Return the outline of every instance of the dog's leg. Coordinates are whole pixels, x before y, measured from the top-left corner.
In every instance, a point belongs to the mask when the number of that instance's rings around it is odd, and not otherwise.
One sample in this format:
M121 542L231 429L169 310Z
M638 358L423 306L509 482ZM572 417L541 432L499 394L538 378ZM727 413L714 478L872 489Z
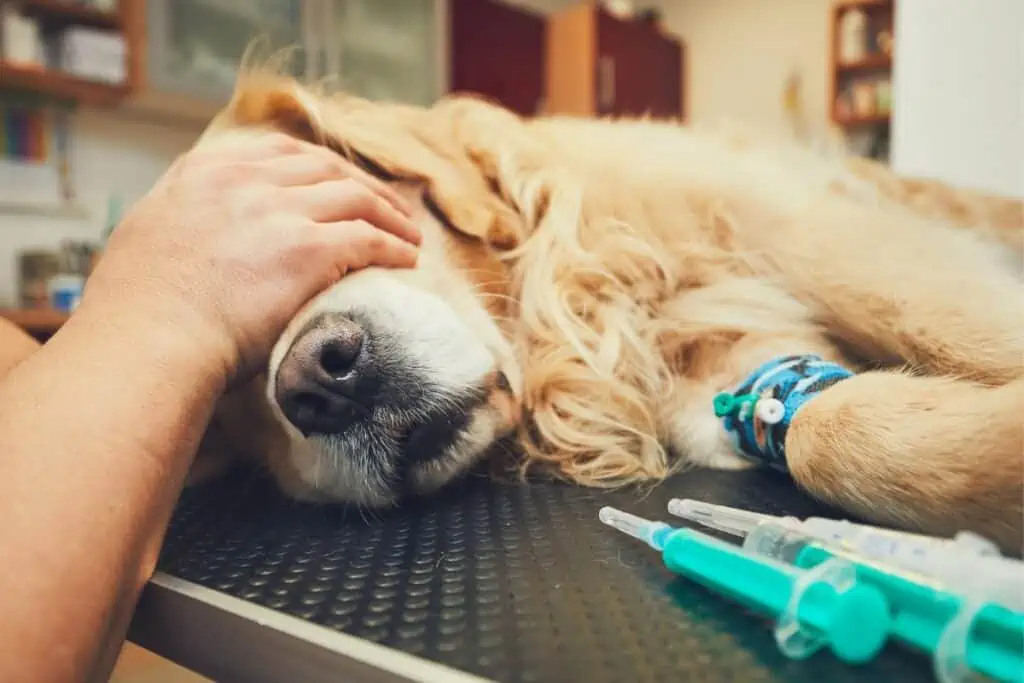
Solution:
M871 372L847 379L821 392L797 411L786 436L786 458L793 478L811 493L867 520L936 534L951 535L962 529L976 531L1015 553L1021 550L1024 521L1024 379L993 388L941 377L916 377L890 372Z
M917 377L895 372L865 372L841 381L814 395L795 412L785 436L785 455L790 473L797 484L816 497L870 522L929 533L951 535L961 529L975 530L1012 551L1021 547L1024 488L1024 379L994 387L943 377ZM791 355L812 354L857 370L811 328L802 334L748 335L717 353L686 366L690 376L680 377L663 416L665 438L686 462L718 468L740 467L744 461L734 455L722 421L714 415L712 402L717 392L731 391L764 362Z
M185 486L196 486L220 477L227 472L240 460L234 445L227 437L215 416L203 436L192 464L189 470Z
M865 359L909 364L922 378L899 373L867 373L845 380L814 397L797 412L786 436L786 458L794 479L812 493L868 519L934 533L972 529L1011 549L1021 549L1024 469L1024 282L1001 263L992 248L970 233L918 218L895 207L861 205L828 197L767 229L740 231L741 238L751 250L764 255L786 289L809 306L818 321Z
M953 376L992 385L1002 384L1024 375L1024 282L1000 261L993 247L967 232L917 217L896 207L884 208L856 204L837 197L822 201L772 225L759 224L756 229L740 228L741 239L752 251L763 254L789 293L810 306L816 318L864 357L896 363L905 362L930 374ZM754 226L758 222L752 217L745 225Z
M722 469L740 469L751 466L751 462L736 455L720 418L716 417L713 407L717 393L731 391L751 370L772 359L795 354L814 354L832 362L843 363L841 355L811 328L804 334L746 335L737 342L715 350L706 346L699 355L703 358L690 357L690 361L676 380L670 397L661 407L660 423L664 438L676 455L682 457L686 464Z
M271 447L272 439L261 425L266 425L271 418L267 415L268 409L262 399L265 380L260 376L230 391L221 397L200 443L186 482L187 486L199 485L220 477L241 463L263 452L262 447Z

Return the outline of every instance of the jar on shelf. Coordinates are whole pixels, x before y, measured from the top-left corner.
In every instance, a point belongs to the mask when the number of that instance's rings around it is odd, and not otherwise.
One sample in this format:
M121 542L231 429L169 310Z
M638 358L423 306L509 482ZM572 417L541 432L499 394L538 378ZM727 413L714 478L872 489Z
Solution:
M875 85L876 110L880 113L887 114L891 111L892 103L892 95L891 80L888 78L881 78Z
M0 3L0 61L22 68L42 68L45 62L42 36L39 25L33 18L22 15L15 5Z
M867 117L876 114L876 99L875 84L868 80L863 80L854 84L852 89L854 114L859 117Z
M868 35L868 18L865 12L857 7L845 11L840 18L838 54L839 61L843 63L849 63L861 61L866 58Z
M22 251L17 257L18 273L19 304L21 308L35 309L49 308L50 302L49 282L61 272L61 264L59 254L53 251L41 250Z
M877 33L875 41L878 51L887 56L891 57L893 53L893 38L891 30L883 29Z
M835 114L838 119L848 119L853 117L854 113L852 102L852 96L849 89L845 89L837 95L835 106Z

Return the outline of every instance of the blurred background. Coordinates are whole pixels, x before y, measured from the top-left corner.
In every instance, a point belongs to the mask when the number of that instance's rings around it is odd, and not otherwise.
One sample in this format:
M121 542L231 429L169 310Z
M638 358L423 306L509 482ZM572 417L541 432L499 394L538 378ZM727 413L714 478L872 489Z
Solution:
M176 156L186 150L230 93L239 61L254 38L263 38L263 50L294 45L292 71L299 77L327 80L361 96L427 105L449 91L476 91L523 114L642 115L677 118L688 124L734 122L792 136L812 146L841 146L907 173L1006 195L1024 196L1024 2L1017 0L221 0L0 0L0 312L43 340L57 329L72 309L104 241L126 207L144 193ZM153 669L154 659L129 653L114 680L179 680L170 669Z
M361 96L426 104L451 91L477 91L521 113L564 113L588 116L652 114L698 124L728 121L795 136L810 145L845 148L892 165L900 171L1008 195L1022 195L1024 76L1024 2L1017 0L463 0L0 0L0 308L42 336L60 324L122 209L143 194L174 157L189 147L210 116L228 98L239 61L255 37L264 51L293 45L292 72L301 77L327 80Z

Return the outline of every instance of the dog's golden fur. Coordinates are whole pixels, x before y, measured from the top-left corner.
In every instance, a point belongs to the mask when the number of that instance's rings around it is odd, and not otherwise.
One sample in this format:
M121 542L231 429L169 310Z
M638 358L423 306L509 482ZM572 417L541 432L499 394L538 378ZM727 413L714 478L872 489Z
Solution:
M744 377L757 364L778 355L814 352L863 372L828 390L797 414L786 443L793 479L813 494L869 520L935 533L974 529L1011 548L1020 548L1024 487L1024 289L1020 276L999 261L996 245L1021 253L1024 221L1022 202L898 176L883 166L855 159L822 157L790 144L648 120L523 119L483 101L455 96L426 109L323 95L277 76L256 72L244 76L231 103L210 131L269 125L330 146L388 179L422 181L451 232L455 267L464 268L515 351L522 374L516 381L523 463L591 487L660 480L687 463L736 466L722 451L725 437L710 412L711 397Z

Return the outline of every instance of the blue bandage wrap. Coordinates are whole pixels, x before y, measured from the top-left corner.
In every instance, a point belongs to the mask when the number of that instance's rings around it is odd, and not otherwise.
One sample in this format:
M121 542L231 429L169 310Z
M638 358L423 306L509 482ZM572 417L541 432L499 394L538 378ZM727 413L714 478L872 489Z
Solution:
M715 413L722 419L736 451L740 456L783 472L788 472L785 451L786 434L794 416L801 407L819 393L854 375L848 370L814 354L788 356L772 360L759 367L730 393L722 393L715 397L714 405Z

